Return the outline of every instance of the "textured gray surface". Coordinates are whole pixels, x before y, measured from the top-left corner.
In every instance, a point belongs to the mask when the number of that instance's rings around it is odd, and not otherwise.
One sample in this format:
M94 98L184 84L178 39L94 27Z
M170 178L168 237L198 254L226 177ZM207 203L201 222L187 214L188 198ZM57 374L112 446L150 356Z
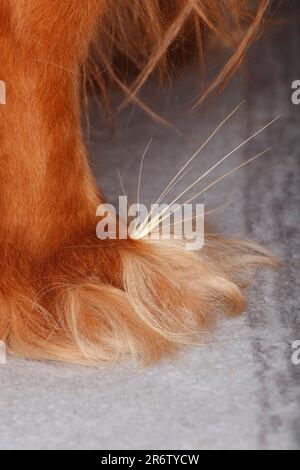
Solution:
M212 338L194 350L185 352L176 362L168 362L138 373L127 367L100 370L64 365L34 362L9 358L7 366L0 366L0 448L37 449L88 448L103 449L154 448L197 449L300 448L300 367L291 363L291 343L300 337L299 294L300 219L299 198L300 107L293 106L290 99L292 81L300 78L299 59L299 28L288 25L269 35L265 43L251 50L251 76L247 86L241 87L238 80L206 111L202 108L191 117L184 112L192 101L194 86L191 74L187 74L170 91L159 95L149 87L145 94L155 108L166 115L186 136L188 140L157 124L138 110L128 110L118 119L114 136L107 140L104 133L92 133L91 148L95 172L107 195L113 199L120 191L115 169L120 167L128 193L135 195L139 158L150 137L154 139L145 164L142 183L142 201L150 202L198 144L229 111L245 96L247 105L213 141L195 164L193 174L199 174L238 143L275 116L282 113L283 119L220 167L219 175L263 148L273 145L272 153L228 179L208 193L204 203L214 207L230 200L233 204L218 212L211 220L217 231L254 238L275 252L286 263L280 273L259 273L250 294L249 304L245 316L232 320L222 320Z

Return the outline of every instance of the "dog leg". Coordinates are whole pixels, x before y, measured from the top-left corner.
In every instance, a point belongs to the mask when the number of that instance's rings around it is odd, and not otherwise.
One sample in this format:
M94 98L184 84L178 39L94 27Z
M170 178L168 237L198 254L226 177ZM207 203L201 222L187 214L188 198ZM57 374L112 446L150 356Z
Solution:
M96 207L102 200L91 176L81 136L79 96L80 86L80 67L85 61L96 24L105 3L100 0L6 0L0 4L0 79L6 82L6 104L0 106L0 185L1 228L0 233L0 339L5 341L10 352L27 357L93 363L130 355L148 363L177 350L183 345L197 341L204 325L210 321L216 311L239 313L244 309L244 267L265 262L268 258L258 248L235 242L208 241L200 253L186 252L181 242L171 241L115 240L101 241L96 238Z

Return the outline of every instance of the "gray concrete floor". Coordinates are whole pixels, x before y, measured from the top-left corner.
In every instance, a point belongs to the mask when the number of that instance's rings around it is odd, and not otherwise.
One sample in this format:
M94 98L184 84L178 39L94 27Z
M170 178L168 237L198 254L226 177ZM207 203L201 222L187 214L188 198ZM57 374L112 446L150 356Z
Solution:
M191 115L186 112L192 101L195 89L194 73L188 72L168 90L158 94L151 83L144 92L144 98L183 132L185 138L153 121L137 108L128 108L117 120L114 135L110 137L97 121L94 113L90 147L93 168L98 181L109 199L113 200L121 193L115 168L120 168L126 189L133 199L136 191L139 158L151 136L153 141L145 163L141 187L142 201L148 203L159 194L169 179L220 120L245 97L246 105L218 135L194 164L193 175L201 173L241 141L274 117L282 113L281 120L236 154L219 169L217 176L245 160L259 150L273 145L271 153L223 181L200 201L212 207L231 201L231 205L217 212L210 220L216 231L256 239L277 254L285 264L279 273L261 272L256 276L245 315L232 320L222 319L211 339L193 350L183 353L177 361L168 361L153 368L135 373L129 365L102 370L9 358L7 366L0 366L0 449L37 449L89 448L98 449L215 449L300 449L300 365L296 366L291 361L293 341L300 339L299 288L300 225L299 190L300 107L291 103L291 82L300 78L299 57L300 34L299 24L275 27L250 53L248 84L237 79L218 100Z

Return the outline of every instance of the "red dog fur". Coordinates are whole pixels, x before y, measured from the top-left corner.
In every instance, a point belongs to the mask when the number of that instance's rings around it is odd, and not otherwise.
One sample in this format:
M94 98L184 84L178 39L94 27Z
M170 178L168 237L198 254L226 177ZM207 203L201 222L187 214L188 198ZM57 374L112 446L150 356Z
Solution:
M127 56L138 75L128 96L137 100L136 93L156 66L163 72L172 58L170 47L177 43L187 50L187 30L197 44L201 61L207 35L215 35L234 46L233 55L216 81L211 84L208 92L227 80L243 59L247 46L258 33L269 2L263 0L251 11L248 1L228 0L177 0L171 1L139 0L0 0L0 79L6 82L6 104L0 107L1 162L0 169L1 248L0 311L0 339L5 341L10 352L27 357L93 363L131 355L147 364L198 340L202 329L219 310L234 315L244 309L245 270L252 265L273 262L261 248L243 242L208 239L200 253L186 252L178 241L155 242L127 240L101 241L96 238L96 207L102 200L88 166L80 129L80 92L83 68L89 67L92 77L96 74L105 102L108 92L108 82L114 80L125 89L115 68L116 58ZM92 60L96 48L106 68L106 75L100 75Z

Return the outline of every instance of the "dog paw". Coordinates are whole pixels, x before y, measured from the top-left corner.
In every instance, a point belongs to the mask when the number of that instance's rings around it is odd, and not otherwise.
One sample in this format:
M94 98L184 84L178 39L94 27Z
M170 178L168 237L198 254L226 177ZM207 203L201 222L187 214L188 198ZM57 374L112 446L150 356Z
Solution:
M275 263L271 256L257 245L238 241L228 241L212 238L206 240L204 248L198 252L186 251L182 242L175 240L156 241L152 240L118 240L106 242L97 240L82 240L71 245L64 245L46 260L18 272L2 296L0 320L0 338L6 341L8 350L14 354L32 358L56 360L90 364L114 361L130 357L145 364L156 361L165 356L175 353L184 346L196 344L205 330L213 321L218 311L231 315L241 313L245 306L245 289L249 283L249 269L254 265Z

